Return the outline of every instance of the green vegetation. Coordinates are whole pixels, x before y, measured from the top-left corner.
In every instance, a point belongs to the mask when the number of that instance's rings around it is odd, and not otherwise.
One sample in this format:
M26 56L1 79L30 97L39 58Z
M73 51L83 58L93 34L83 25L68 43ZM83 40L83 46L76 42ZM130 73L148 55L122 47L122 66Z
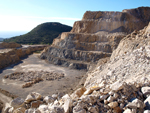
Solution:
M13 37L8 39L5 39L4 42L15 42L21 44L29 44L31 45L36 44L50 44L52 43L54 38L58 37L60 33L61 34L63 32L69 32L72 28L72 27L65 25L55 22L46 22L48 23L44 23L39 25L32 30L26 34L18 36Z

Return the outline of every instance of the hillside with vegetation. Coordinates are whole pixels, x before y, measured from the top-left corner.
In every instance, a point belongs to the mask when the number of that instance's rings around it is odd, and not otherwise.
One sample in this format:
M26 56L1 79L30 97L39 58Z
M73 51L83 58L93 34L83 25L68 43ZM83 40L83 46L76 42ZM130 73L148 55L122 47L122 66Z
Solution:
M18 36L13 37L8 39L5 39L4 42L15 42L21 44L51 44L54 38L58 37L60 33L61 34L63 32L67 32L71 30L73 28L71 27L66 25L60 24L62 23L52 22L48 22L41 24L36 27L32 30L26 34Z

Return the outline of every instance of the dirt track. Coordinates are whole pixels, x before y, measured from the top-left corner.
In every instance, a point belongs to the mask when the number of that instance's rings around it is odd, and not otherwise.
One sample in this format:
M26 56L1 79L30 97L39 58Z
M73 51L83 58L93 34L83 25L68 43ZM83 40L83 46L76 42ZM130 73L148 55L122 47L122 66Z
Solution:
M85 73L85 71L80 71L67 68L63 67L61 67L46 63L44 60L40 60L38 57L38 54L34 54L32 55L31 55L27 58L21 61L19 64L11 66L5 69L0 71L0 88L1 88L10 92L11 93L21 97L24 98L31 92L33 92L33 91L41 93L43 95L50 95L54 93L63 92L67 93L73 90L74 88L79 82ZM23 90L22 86L25 82L15 80L3 79L3 75L4 76L13 72L22 71L26 72L29 71L41 71L41 70L45 71L49 71L49 72L53 71L57 72L61 72L65 74L65 77L59 80L50 81L46 81L38 83L32 86L33 87L25 88Z

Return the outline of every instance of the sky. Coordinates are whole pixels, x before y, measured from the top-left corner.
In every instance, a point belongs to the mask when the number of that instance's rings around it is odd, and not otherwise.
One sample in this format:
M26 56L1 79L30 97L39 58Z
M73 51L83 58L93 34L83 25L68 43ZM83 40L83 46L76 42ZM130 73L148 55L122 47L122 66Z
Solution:
M127 9L136 8L142 6L149 6L150 8L150 0L0 0L0 37L3 37L2 33L6 32L27 32L31 30L38 25L45 22L59 22L66 25L73 26L74 22L82 19L83 14L87 11L122 11L123 9Z

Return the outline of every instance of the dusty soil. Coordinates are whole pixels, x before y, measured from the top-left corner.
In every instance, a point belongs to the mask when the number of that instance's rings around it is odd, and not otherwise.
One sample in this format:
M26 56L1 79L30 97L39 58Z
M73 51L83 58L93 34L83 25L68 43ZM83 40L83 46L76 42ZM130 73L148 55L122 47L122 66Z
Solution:
M78 83L82 84L81 80L85 74L86 73L85 71L81 71L58 66L46 63L45 61L38 58L38 55L40 54L33 54L29 56L25 59L20 62L19 64L13 65L3 70L0 70L0 88L4 89L4 90L8 91L13 94L18 96L24 98L30 93L34 91L34 92L38 92L42 94L43 95L52 95L50 94L61 92L68 93L72 91ZM43 81L35 84L31 87L27 88L22 88L22 86L25 82L24 81L14 80L4 79L4 76L16 72L28 72L31 71L43 71L52 72L52 71L60 73L64 73L64 77L60 79L58 79L51 81ZM82 80L83 82L83 79Z

